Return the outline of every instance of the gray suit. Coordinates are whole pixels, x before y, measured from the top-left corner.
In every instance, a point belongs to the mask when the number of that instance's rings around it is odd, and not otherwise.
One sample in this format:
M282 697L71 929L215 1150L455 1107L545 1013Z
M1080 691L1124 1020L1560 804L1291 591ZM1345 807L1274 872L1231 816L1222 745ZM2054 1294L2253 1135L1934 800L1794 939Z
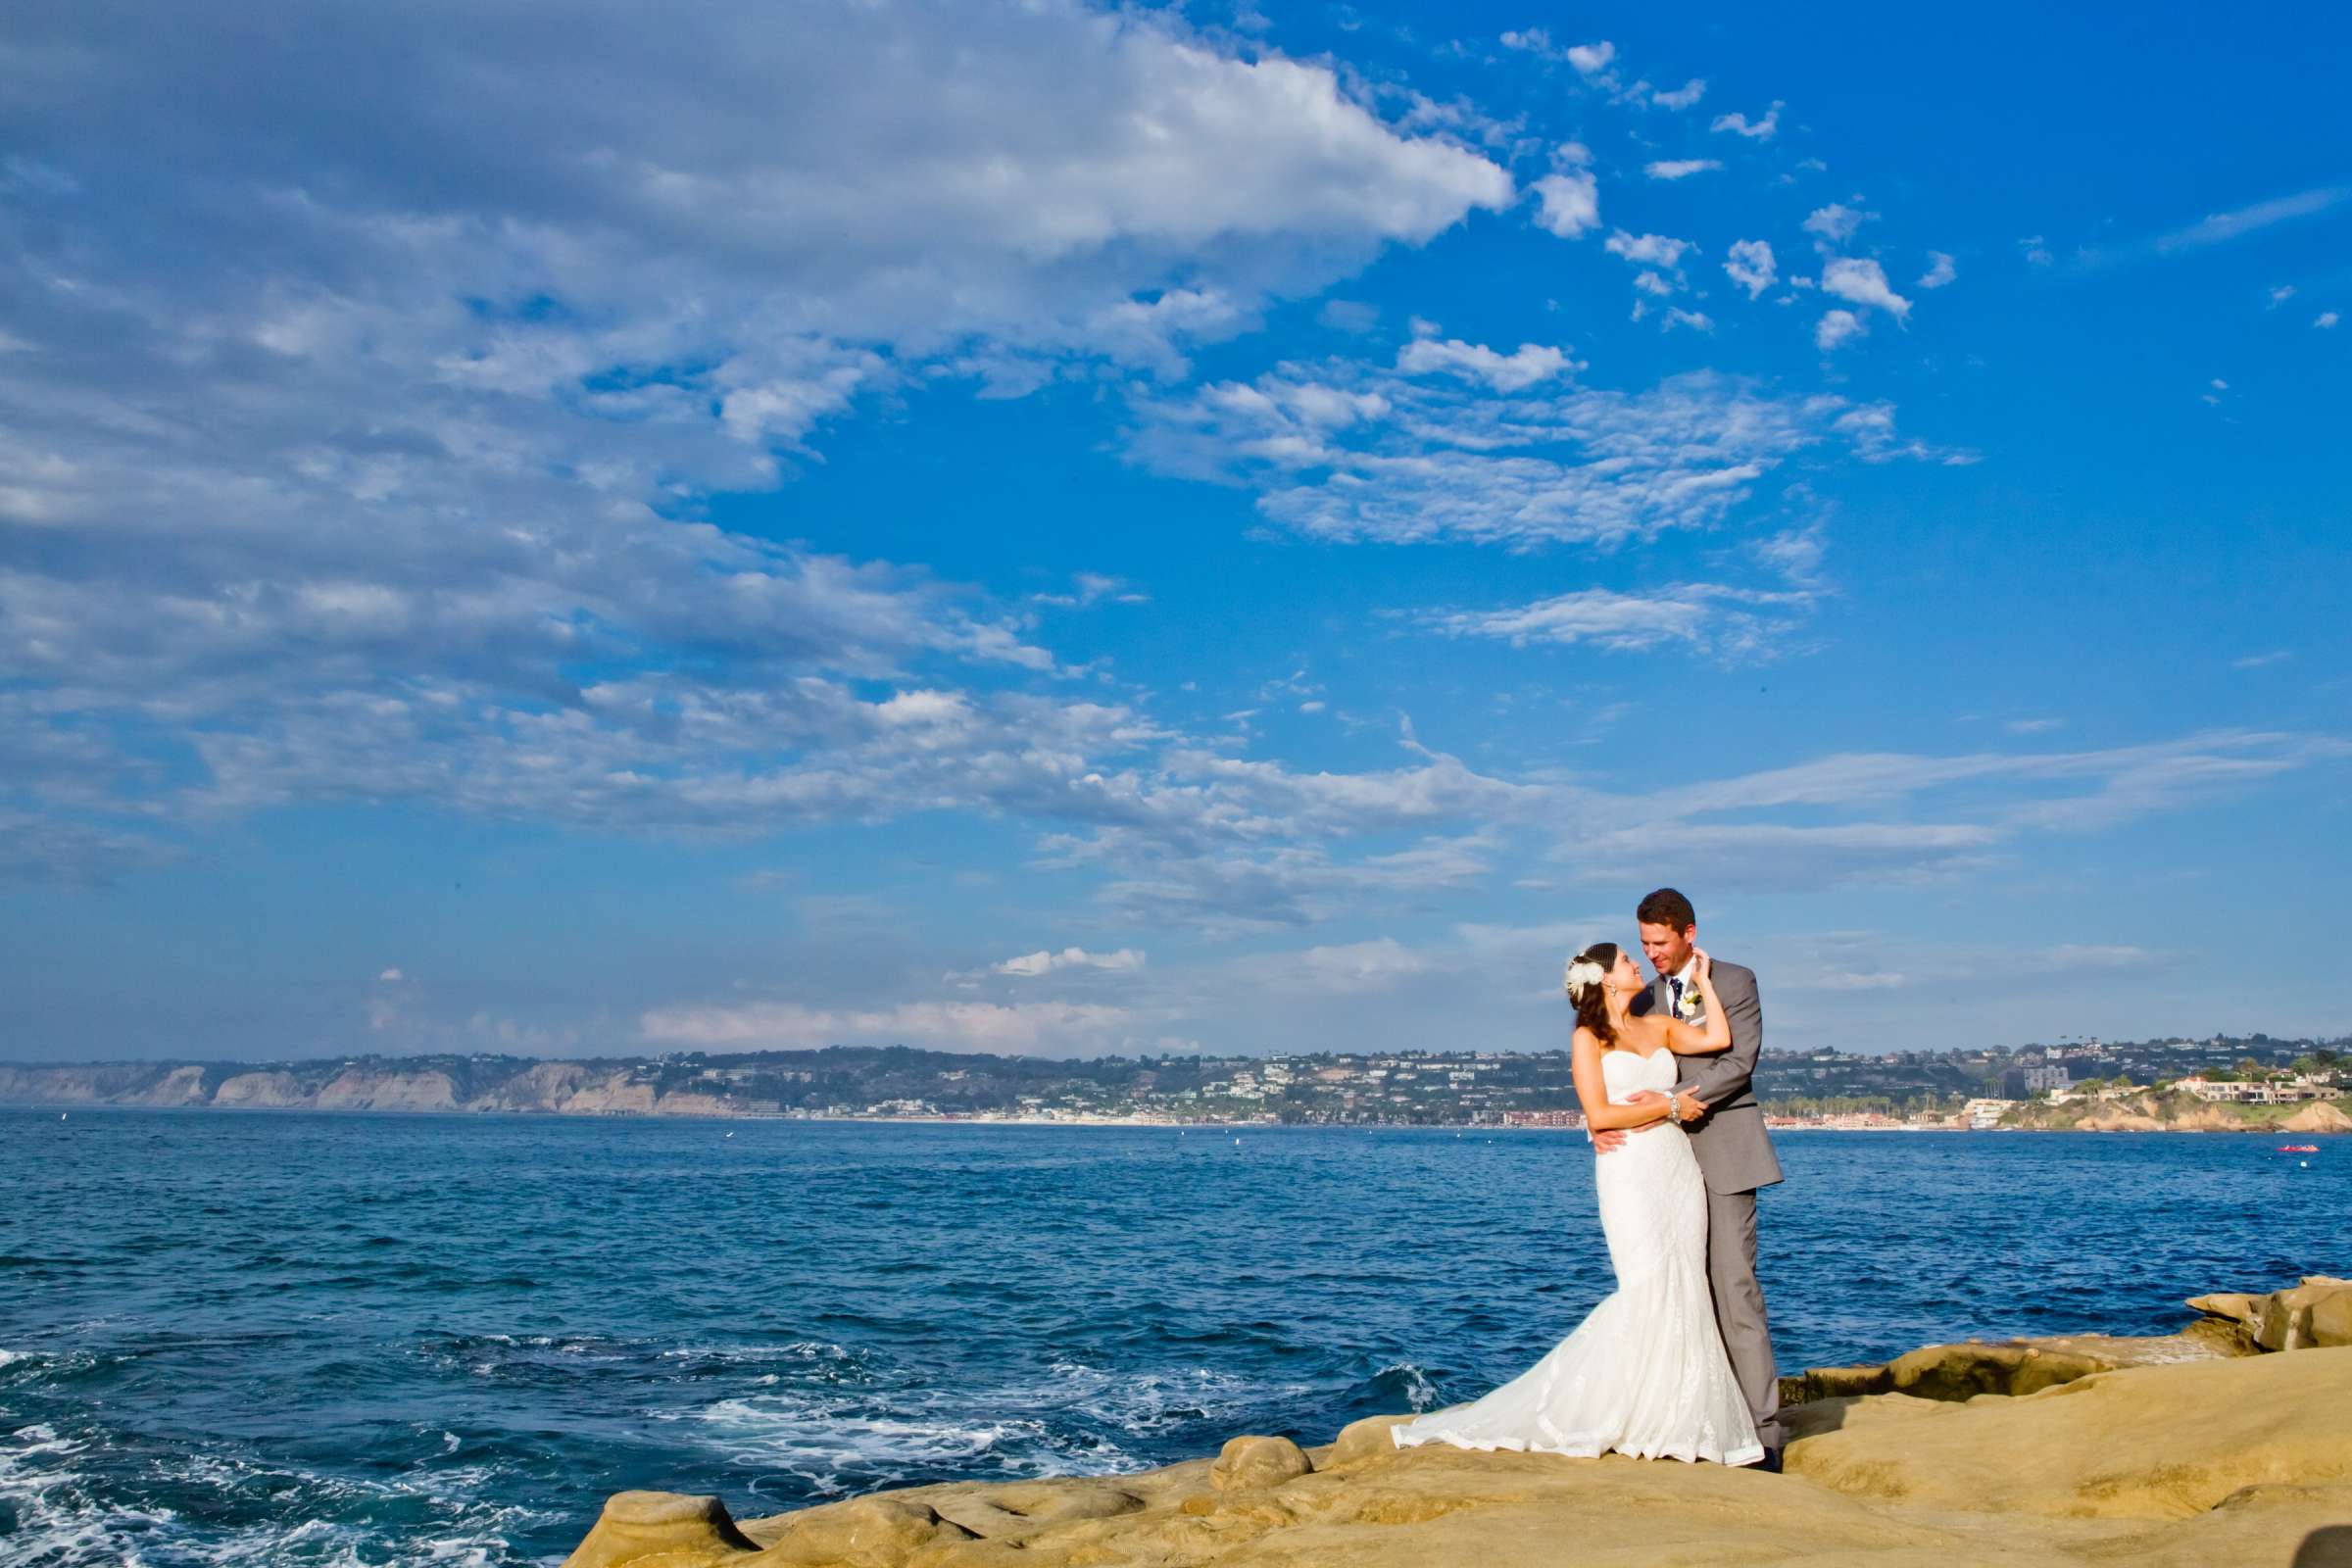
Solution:
M1751 1082L1761 1048L1762 1020L1756 978L1750 969L1716 959L1711 974L1732 1034L1732 1046L1723 1054L1683 1058L1682 1079L1709 1108L1706 1115L1686 1127L1708 1190L1708 1266L1714 1306L1728 1354L1765 1447L1782 1447L1777 1376L1763 1293L1756 1277L1756 1191L1784 1180ZM1667 1011L1672 995L1663 977L1652 984L1643 1011Z

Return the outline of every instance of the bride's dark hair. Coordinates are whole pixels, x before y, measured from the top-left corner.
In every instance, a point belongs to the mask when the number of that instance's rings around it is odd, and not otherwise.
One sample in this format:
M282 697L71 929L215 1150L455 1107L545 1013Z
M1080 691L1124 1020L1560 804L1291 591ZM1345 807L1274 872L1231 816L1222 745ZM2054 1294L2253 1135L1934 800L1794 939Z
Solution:
M1604 1049L1616 1046L1617 1037L1608 1017L1605 979L1613 970L1620 954L1618 944L1600 941L1576 956L1569 964L1568 997L1574 1007L1576 1024L1592 1031ZM1577 976L1576 971L1586 964L1597 966L1598 976Z

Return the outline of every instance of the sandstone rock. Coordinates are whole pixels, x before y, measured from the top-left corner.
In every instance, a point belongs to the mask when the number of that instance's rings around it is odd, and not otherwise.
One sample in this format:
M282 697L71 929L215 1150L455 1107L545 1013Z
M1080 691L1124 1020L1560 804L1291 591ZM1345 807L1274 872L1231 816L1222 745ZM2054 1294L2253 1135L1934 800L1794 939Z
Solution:
M1846 1494L1928 1509L1992 1509L2061 1518L2180 1519L2214 1508L2245 1487L2288 1483L2352 1487L2352 1355L2268 1356L2132 1368L2096 1375L2027 1396L1952 1403L1912 1398L1871 1398L1806 1410L1808 1434L1788 1446L1789 1472Z
M2324 1102L2312 1102L2279 1124L2283 1130L2300 1133L2333 1133L2352 1132L2352 1117L2336 1104Z
M2263 1301L2260 1319L2253 1330L2256 1341L2266 1350L2279 1351L2310 1348L2325 1344L2314 1335L2313 1314L2317 1306L2332 1298L2352 1298L2352 1282L2323 1277L2308 1277L2297 1287L2270 1294ZM2336 1322L2343 1307L2329 1307L2329 1324Z
M444 1072L432 1071L410 1073L351 1069L340 1074L317 1091L315 1108L423 1111L444 1111L458 1109L454 1083Z
M1396 1452L1396 1445L1390 1434L1392 1428L1413 1418L1408 1415L1379 1415L1359 1419L1343 1428L1334 1442L1315 1458L1317 1470L1326 1469Z
M2192 1309L2213 1317L2232 1321L2250 1328L2259 1326L2266 1296L2240 1293L2216 1293L2186 1299L2185 1304Z
M123 1098L126 1103L165 1107L203 1104L207 1099L204 1070L201 1066L185 1065L174 1068L155 1084L141 1091Z
M1312 1471L1311 1462L1296 1443L1285 1437L1244 1436L1227 1441L1210 1472L1210 1485L1218 1492L1274 1487Z
M951 1493L928 1499L939 1517L981 1539L1017 1544L1043 1529L1078 1520L1114 1518L1146 1506L1140 1497L1115 1486L1066 1482L1040 1482L993 1488L983 1492Z
M652 1084L633 1081L626 1072L617 1071L584 1080L562 1103L559 1110L567 1114L652 1113L657 1092Z
M1696 1465L1393 1446L1386 1430L1402 1415L1359 1420L1310 1455L1282 1438L1238 1438L1217 1457L1111 1479L933 1485L718 1529L702 1499L667 1499L677 1517L614 1500L569 1568L1647 1568L1650 1564L1796 1563L1843 1568L2047 1567L2206 1568L2215 1563L2335 1565L2352 1522L2352 1354L2225 1355L2189 1336L1932 1348L1857 1373L1909 1380L1913 1391L1821 1398L1788 1411L1788 1476ZM2155 1358L2011 1396L1988 1392L2072 1370L2078 1362ZM2340 1282L2312 1280L2314 1321Z
M1783 1403L1793 1405L1828 1398L1848 1398L1867 1395L1901 1394L1929 1399L1961 1400L1987 1394L2013 1396L2030 1394L2113 1368L2119 1363L2108 1357L2028 1344L1968 1343L1921 1348L1884 1365L1814 1369L1782 1380Z
M2080 1130L2106 1132L2158 1132L2168 1130L2168 1124L2150 1115L2117 1109L2084 1116L2077 1120L2076 1127Z
M2352 1289L2339 1289L2328 1292L2312 1304L2306 1323L2311 1345L2318 1348L2352 1348Z
M902 1495L883 1494L808 1510L788 1517L789 1525L750 1568L899 1568L918 1549L943 1540L954 1543L977 1540L977 1534L944 1519L928 1502Z
M305 1098L296 1080L289 1073L254 1071L234 1075L224 1080L215 1094L212 1102L217 1106L250 1108L284 1108L301 1104Z
M717 1497L629 1490L610 1496L594 1529L564 1562L564 1568L697 1568L757 1549L754 1543L743 1535Z

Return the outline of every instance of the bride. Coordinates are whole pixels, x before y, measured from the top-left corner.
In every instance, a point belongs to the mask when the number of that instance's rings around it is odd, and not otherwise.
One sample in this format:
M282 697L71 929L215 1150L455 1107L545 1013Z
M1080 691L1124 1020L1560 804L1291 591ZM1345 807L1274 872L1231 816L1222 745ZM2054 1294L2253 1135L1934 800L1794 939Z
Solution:
M1507 1449L1592 1457L1606 1451L1743 1466L1763 1460L1763 1448L1717 1329L1706 1271L1707 1210L1701 1172L1687 1140L1678 1133L1631 1138L1595 1170L1599 1215L1618 1288L1574 1332L1519 1377L1469 1404L1433 1411L1391 1429L1399 1448L1437 1442L1481 1450ZM1695 953L1695 978L1706 1007L1704 1030L1665 1015L1631 1016L1628 1008L1646 988L1633 957L1612 943L1598 943L1574 957L1565 970L1566 992L1577 1012L1572 1060L1575 1083L1590 1129L1645 1129L1685 1117L1673 1056L1724 1051L1732 1041L1705 952Z

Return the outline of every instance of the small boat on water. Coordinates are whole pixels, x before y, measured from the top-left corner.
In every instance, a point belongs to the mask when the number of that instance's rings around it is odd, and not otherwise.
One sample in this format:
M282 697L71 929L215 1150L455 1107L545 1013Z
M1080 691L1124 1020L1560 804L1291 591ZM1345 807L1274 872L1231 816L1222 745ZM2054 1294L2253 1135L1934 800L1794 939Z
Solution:
M2303 1153L2319 1152L2318 1146L2314 1145L2295 1145L2291 1146L2279 1146L2277 1152L2282 1152Z

